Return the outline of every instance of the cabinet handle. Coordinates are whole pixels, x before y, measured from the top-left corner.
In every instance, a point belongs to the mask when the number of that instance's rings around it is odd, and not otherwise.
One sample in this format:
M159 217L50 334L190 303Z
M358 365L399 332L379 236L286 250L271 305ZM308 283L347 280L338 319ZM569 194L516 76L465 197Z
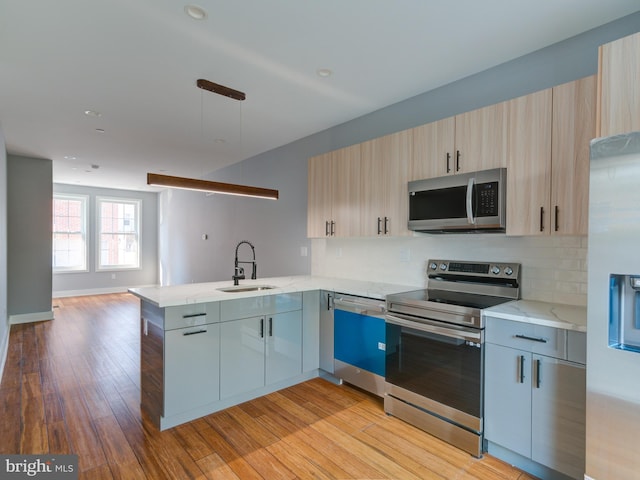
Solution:
M544 231L544 207L540 207L540 230L541 232Z
M540 337L531 337L526 335L518 334L517 334L513 336L516 338L533 341L541 343L547 343L548 341L547 339Z
M518 374L519 379L519 383L524 383L525 376L524 375L524 370L525 364L524 366L525 361L525 357L524 355L520 355L518 364L519 368L519 376Z
M458 150L456 150L456 170L457 172L460 171L460 161L459 163L460 157L460 151Z
M327 310L330 311L332 306L331 303L332 296L331 294L327 294Z
M450 173L451 169L450 168L450 160L451 156L449 152L447 152L446 157L446 172L449 173Z
M271 316L269 319L269 336L272 337L273 335L273 319Z
M330 235L333 236L335 235L335 221L331 221L330 224L331 226L330 231Z
M329 221L325 221L325 236L329 236L330 231L329 230Z
M556 204L555 209L555 220L554 218L555 226L555 231L557 232L559 229L559 208Z
M200 329L202 330L193 331L183 332L183 336L195 335L198 334L205 333L208 331L205 329Z
M385 235L389 233L388 225L389 221L389 219L388 217L384 217L384 233Z
M193 314L187 314L182 316L183 319L198 317L202 316L206 316L206 313L197 313Z
M381 217L377 217L377 234L380 235L382 231L381 223L382 221Z
M261 318L260 321L260 337L263 338L264 338L264 318Z
M541 369L542 361L538 359L537 361L536 359L536 388L538 388L539 389L541 385Z

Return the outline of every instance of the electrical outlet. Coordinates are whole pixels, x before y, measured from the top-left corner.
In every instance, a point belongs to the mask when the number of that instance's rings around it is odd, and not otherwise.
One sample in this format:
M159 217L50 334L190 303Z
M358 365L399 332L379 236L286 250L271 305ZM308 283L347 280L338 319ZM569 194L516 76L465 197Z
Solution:
M114 273L111 274L111 279L116 279L116 274Z
M305 257L309 256L308 255L308 247L306 246L301 246L300 249L300 256Z

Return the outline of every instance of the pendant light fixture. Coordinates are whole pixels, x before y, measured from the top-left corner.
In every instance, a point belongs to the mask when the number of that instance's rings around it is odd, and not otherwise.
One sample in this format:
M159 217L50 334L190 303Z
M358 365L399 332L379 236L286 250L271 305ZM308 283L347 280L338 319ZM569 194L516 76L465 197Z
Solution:
M279 196L278 190L235 184L172 176L151 173L147 173L147 184L150 185L207 192L232 195L253 197L276 200Z
M151 173L147 173L147 185L159 186L205 192L231 195L252 197L276 200L280 197L278 190L264 188L251 186L196 179ZM240 101L245 100L246 96L243 92L203 79L198 79L196 83L197 87L220 95Z

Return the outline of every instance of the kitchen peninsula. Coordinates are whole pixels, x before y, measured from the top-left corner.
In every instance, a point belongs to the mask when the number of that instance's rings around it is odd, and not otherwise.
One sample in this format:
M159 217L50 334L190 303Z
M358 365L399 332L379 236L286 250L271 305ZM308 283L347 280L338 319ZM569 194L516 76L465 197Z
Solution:
M163 430L318 376L320 356L320 318L322 290L346 293L369 298L384 299L386 295L417 288L412 286L322 277L292 276L243 281L236 287L229 281L159 287L133 288L129 291L141 299L141 407L159 428Z

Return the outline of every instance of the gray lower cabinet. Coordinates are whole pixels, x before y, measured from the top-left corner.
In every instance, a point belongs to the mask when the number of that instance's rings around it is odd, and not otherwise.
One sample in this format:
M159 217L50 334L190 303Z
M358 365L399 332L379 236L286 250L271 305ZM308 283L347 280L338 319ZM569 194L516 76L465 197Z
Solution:
M219 401L219 302L214 302L172 307L160 308L144 300L141 304L141 406L159 428L163 428L168 419L176 418L198 408Z
M264 385L265 360L264 317L259 316L225 322L221 323L221 361L220 392L222 400L241 393L259 388Z
M255 300L222 302L221 306L223 321L220 325L220 398L225 399L294 377L302 373L302 295L298 294L264 297L259 301ZM266 314L236 319L227 319L235 315L262 312Z
M334 373L334 309L333 305L334 291L320 291L320 304L319 308L320 312L319 341L320 354L319 363L320 369L332 374Z
M485 346L485 437L488 441L571 478L582 479L584 474L586 374L584 365L575 361L567 352L584 350L584 334L568 336L566 331L547 327L542 327L495 319L488 319L486 332L487 342ZM568 340L572 340L577 344L568 348ZM544 355L534 351L544 351Z
M220 359L219 344L219 324L208 324L202 326L178 329L165 332L165 355L164 359L165 369L165 416L170 416L218 401L219 397L219 365Z

